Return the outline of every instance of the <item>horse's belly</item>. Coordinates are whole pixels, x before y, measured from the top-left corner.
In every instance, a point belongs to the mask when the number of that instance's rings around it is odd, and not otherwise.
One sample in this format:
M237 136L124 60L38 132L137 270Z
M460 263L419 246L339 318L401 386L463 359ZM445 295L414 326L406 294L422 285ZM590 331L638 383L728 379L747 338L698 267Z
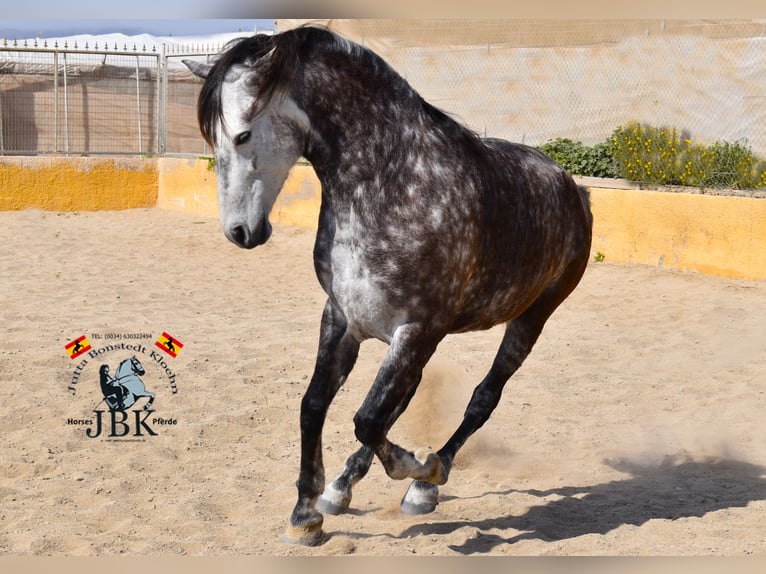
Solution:
M528 307L528 302L516 300L510 298L498 297L493 300L489 300L484 305L468 306L457 310L448 330L451 333L459 333L489 329L499 324L508 322L519 316Z

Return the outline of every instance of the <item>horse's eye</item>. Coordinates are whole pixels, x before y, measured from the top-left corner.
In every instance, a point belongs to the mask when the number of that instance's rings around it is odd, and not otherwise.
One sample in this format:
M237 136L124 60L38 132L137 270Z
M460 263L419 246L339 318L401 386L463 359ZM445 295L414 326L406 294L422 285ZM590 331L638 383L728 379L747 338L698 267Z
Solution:
M241 133L236 136L235 135L234 141L235 145L239 146L245 143L249 140L251 136L251 132L250 131L246 131Z

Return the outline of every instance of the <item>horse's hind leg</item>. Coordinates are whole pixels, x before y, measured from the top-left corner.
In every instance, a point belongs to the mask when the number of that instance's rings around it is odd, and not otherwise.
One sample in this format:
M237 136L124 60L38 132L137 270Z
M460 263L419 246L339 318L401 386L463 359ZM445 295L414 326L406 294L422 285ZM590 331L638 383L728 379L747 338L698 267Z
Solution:
M574 288L582 275L587 258L581 266L576 263L564 277L544 291L538 299L520 316L507 324L504 336L494 361L487 375L475 389L464 414L463 421L455 432L438 452L448 475L458 451L470 436L486 422L499 402L505 384L521 365L531 351L549 317ZM433 511L437 505L438 491L437 485L415 480L410 486L401 503L402 511L411 514L423 514Z
M456 453L468 438L486 422L498 403L504 386L526 357L540 332L542 325L531 330L523 316L508 324L500 348L489 372L475 389L464 415L463 421L457 430L447 442L438 452L449 474ZM403 498L400 505L403 512L410 514L424 514L432 512L438 503L438 487L434 484L422 481L413 481Z
M500 400L500 396L505 385L527 356L539 334L544 321L535 321L540 327L531 330L523 316L508 324L494 362L487 375L476 388L463 416L463 422L448 441L438 452L449 474L455 455L465 441L485 423ZM433 511L438 503L439 495L439 487L426 481L414 480L401 500L401 510L407 514L426 514Z
M324 488L324 473L321 434L328 407L354 365L359 351L359 342L347 332L345 319L328 301L323 314L316 363L313 375L302 401L300 415L301 441L301 456L299 476L297 481L298 499L291 515L286 537L287 541L308 545L315 545L322 542L323 536L321 528L323 521L322 514L315 509L317 499Z

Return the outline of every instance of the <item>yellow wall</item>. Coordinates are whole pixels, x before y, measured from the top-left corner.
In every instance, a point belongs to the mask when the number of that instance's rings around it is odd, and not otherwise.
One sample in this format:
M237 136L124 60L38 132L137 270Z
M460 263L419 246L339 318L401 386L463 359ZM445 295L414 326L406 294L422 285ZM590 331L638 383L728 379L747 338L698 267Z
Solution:
M630 190L591 188L591 199L594 221L593 251L602 253L606 261L624 264L645 264L743 279L766 279L766 200L740 197Z
M182 211L214 217L219 216L216 195L216 179L206 160L191 160L172 158L163 158L159 160L159 192L157 206L161 208ZM271 221L280 224L295 225L316 228L321 194L321 187L312 167L297 164L291 171L278 197L271 214Z
M594 217L593 255L602 254L605 261L621 264L644 264L749 280L766 280L766 199L615 189L591 188L591 200ZM154 160L87 158L0 158L0 209L98 210L154 206L217 218L216 179L206 160L163 158ZM316 228L322 188L310 166L298 165L293 168L273 209L271 218L274 223Z
M297 225L314 228L318 225L319 208L321 200L321 185L314 171L310 166L296 165L291 171L279 195L272 212L272 219L277 222L290 225Z
M757 280L766 279L766 200L735 197L633 190L590 188L594 219L593 255L602 253L605 261L621 264L645 264L735 278ZM272 212L272 222L316 228L322 188L310 166L299 166L293 168ZM201 177L202 162L198 162L192 168L178 172L178 180L182 185L170 185L168 180L161 180L159 206L185 210L217 217L215 201L215 178L209 170ZM165 162L185 161L161 159L160 166ZM181 175L185 172L191 175L190 179Z
M17 210L30 208L65 211L115 210L139 207L154 207L157 202L158 189L157 160L134 158L100 158L0 157L0 210Z
M203 159L189 159L163 158L158 160L159 184L157 207L164 209L186 212L204 216L217 217L218 211L216 192L216 179L215 174L208 166L208 162Z

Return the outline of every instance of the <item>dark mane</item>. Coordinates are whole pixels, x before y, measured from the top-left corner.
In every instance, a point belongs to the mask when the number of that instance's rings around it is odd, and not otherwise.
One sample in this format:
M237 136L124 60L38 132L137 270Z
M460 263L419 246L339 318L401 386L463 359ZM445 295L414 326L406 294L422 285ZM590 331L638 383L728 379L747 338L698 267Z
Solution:
M259 68L258 83L253 86L256 108L251 110L251 114L256 115L268 106L272 99L286 94L302 59L316 47L342 49L372 64L379 69L389 69L391 74L387 81L399 80L406 83L387 63L373 52L336 35L327 29L311 25L307 25L275 35L260 34L231 41L215 62L200 91L198 103L198 121L202 135L211 147L215 147L215 129L218 124L223 124L221 94L221 88L226 74L233 66L244 65ZM439 129L454 133L461 132L478 143L478 135L456 121L451 116L427 102L418 95L423 110ZM415 91L407 83L409 89Z
M198 102L198 122L203 136L210 146L215 146L215 128L222 120L221 86L227 73L233 66L242 65L258 67L261 60L268 56L267 61L261 67L257 85L253 86L258 109L251 110L254 115L268 106L273 97L283 95L292 81L301 54L310 46L320 42L326 44L337 38L331 33L323 29L307 26L274 35L259 34L249 37L234 40L228 43L215 62L200 91Z
M200 91L198 102L198 120L201 132L208 144L214 147L215 141L215 128L222 120L221 88L227 72L234 66L239 65L256 66L262 58L274 50L269 65L264 67L256 89L256 98L265 106L276 93L284 91L290 79L284 71L295 67L284 64L286 56L294 57L297 53L292 49L288 51L279 48L289 43L290 37L288 32L274 36L262 34L234 40L228 43L215 62Z

